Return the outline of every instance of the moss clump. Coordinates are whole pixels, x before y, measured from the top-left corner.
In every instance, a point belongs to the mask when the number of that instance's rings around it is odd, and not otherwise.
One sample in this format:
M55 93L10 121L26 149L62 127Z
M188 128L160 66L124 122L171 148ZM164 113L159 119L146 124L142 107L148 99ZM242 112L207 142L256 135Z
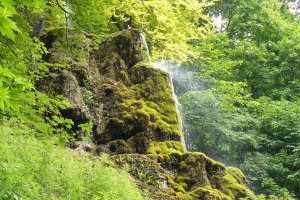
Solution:
M54 63L44 63L45 65L46 66L52 69L64 69L69 68L73 65L68 64L64 64Z
M185 191L188 191L189 189L189 185L187 184L191 181L191 177L183 176L176 176L174 180L175 182L179 184L183 187Z
M160 134L171 135L175 135L179 138L182 134L179 130L179 125L172 121L157 110L159 106L152 103L148 103L140 99L138 100L125 100L121 103L118 104L118 110L115 114L114 120L120 124L124 124L121 126L124 126L130 122L138 120L144 131L150 129L155 130L159 130Z
M183 154L183 159L185 163L190 165L191 164L195 164L196 162L195 156L192 156L194 155L189 153L184 155Z
M118 139L119 140L115 140L108 143L110 152L110 154L114 155L117 154L123 154L132 153L133 151L129 144L124 140Z
M245 177L241 170L237 168L233 167L228 167L226 170L226 172L235 178L239 184L241 184L245 186L247 186L247 182Z
M156 155L160 154L163 155L178 154L180 155L185 151L183 146L181 142L177 141L172 141L158 142L154 141L152 142L151 142L148 148L146 153L148 154L152 154Z
M105 97L108 98L114 97L116 99L114 100L120 101L123 99L129 98L127 97L130 96L129 92L127 88L124 84L120 82L116 82L112 79L108 78L104 78L104 82L105 82L101 87L103 88L104 94Z
M256 198L255 196L245 184L245 177L242 172L239 169L231 167L226 169L227 174L226 175L222 177L224 184L226 188L226 192L232 199L241 198L255 199Z
M156 124L159 129L160 129L161 133L170 134L170 133L178 136L182 136L180 121L177 116L177 111L174 100L172 94L172 89L170 85L170 79L169 75L165 72L155 68L153 66L142 63L139 63L130 69L132 79L131 81L135 84L131 88L136 98L141 100L145 102L147 106L157 111Z
M157 123L155 123L158 118L159 118L159 113L155 110L150 107L148 107L146 103L144 101L140 100L124 100L122 103L118 104L118 112L114 114L118 115L116 117L118 123L126 125L128 122L138 120L140 124L144 127L145 131L148 128L154 129L158 127Z
M168 183L171 184L173 189L177 192L184 193L186 192L183 186L182 184L181 186L181 184L174 181L175 177L173 176L169 177L168 178Z
M182 160L179 164L179 168L181 171L186 169L187 168L187 164L183 161Z
M119 73L119 75L122 81L127 85L131 84L130 83L130 82L127 72L123 70L120 70Z
M185 198L188 200L201 199L206 199L223 200L229 200L233 199L225 194L224 194L220 191L216 189L214 189L209 185L208 185L204 187L200 187L195 190L191 192L189 192L185 194Z
M208 165L214 168L219 167L221 169L226 169L226 166L222 163L214 160L210 158L203 153L199 152L190 152L186 153L186 155L191 154L197 159L203 159L204 162L205 160L205 162L210 164Z

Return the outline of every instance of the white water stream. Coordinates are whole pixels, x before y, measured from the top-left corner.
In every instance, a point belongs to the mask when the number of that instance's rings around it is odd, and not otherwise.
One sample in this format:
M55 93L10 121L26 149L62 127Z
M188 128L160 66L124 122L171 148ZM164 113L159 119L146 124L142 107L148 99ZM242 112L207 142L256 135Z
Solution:
M146 51L148 58L149 64L151 64L151 59L149 49L145 38L143 34L141 33L140 32L140 36L142 40L142 43L145 45Z
M173 83L172 76L168 69L169 69L168 65L164 65L160 63L152 63L151 60L149 49L145 38L141 32L140 35L143 44L145 45L146 51L148 58L149 64L151 64L155 67L167 72L169 74L170 78L170 84L172 91L172 96L175 102L175 104L177 112L177 118L180 126L181 134L182 132L181 141L182 143L185 149L186 149L185 136L185 134L183 130L183 123L181 115L181 107L174 89Z
M63 6L67 12L65 14L66 19L67 27L72 28L74 27L74 23L72 17L71 15L70 17L70 13L72 13L72 9L71 2L70 0L64 0L63 2Z
M177 112L177 116L180 127L180 130L182 134L181 141L185 149L187 149L186 146L185 140L185 136L183 128L183 123L181 115L181 106L178 100L178 98L176 94L175 93L173 82L173 79L170 73L170 82L172 89L172 95L174 99Z
M173 82L173 79L171 73L169 73L169 67L160 63L153 63L152 65L155 67L167 72L169 74L170 78L170 84L172 91L172 96L175 102L175 104L177 112L177 116L180 127L180 130L182 134L181 141L185 149L188 149L186 148L185 137L185 133L183 129L183 124L181 112L181 106L179 102L176 94L175 93Z

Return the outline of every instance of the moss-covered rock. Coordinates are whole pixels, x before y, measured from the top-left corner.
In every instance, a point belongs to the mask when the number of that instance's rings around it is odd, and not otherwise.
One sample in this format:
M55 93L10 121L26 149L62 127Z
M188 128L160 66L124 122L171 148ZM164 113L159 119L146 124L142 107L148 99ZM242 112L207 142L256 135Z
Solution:
M224 185L224 189L229 196L233 199L250 198L255 199L255 198L254 194L250 191L247 185L247 181L246 181L245 177L241 171L237 168L235 168L231 167L226 169L227 174L221 178Z
M44 58L50 71L47 77L38 81L36 85L38 89L50 95L54 93L63 95L70 103L69 107L62 112L63 116L72 119L74 123L73 131L78 133L79 125L83 123L92 122L93 126L91 136L93 145L89 145L88 151L92 151L96 155L104 153L110 154L117 165L126 168L138 184L140 188L148 191L148 197L155 199L177 200L190 199L234 199L245 198L254 199L252 192L248 189L246 179L238 169L230 168L226 169L224 165L209 158L202 153L187 152L180 141L182 136L180 120L172 94L172 87L169 74L148 64L142 62L143 60L141 49L142 42L140 32L134 29L122 31L99 45L93 37L84 34L80 35L69 29L67 38L64 29L54 29L41 36L49 52ZM77 140L81 140L78 134Z
M167 141L161 142L154 141L149 144L148 148L146 153L148 154L157 155L169 155L173 153L176 153L181 155L185 150L181 142L180 141L176 141L171 140Z
M254 195L246 185L245 178L241 171L235 168L227 168L221 163L215 162L203 154L195 153L184 153L174 152L170 153L164 152L166 154L150 154L146 155L136 154L120 154L112 157L117 165L126 169L133 177L141 188L147 189L149 193L148 197L155 199L184 199L188 200L199 199L204 200L209 199L232 200L245 198L250 199L255 199Z

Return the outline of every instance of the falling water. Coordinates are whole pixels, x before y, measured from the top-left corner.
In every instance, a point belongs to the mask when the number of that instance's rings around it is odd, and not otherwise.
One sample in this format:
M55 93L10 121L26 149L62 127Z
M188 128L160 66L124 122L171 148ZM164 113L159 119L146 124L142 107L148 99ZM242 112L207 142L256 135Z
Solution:
M145 38L141 32L140 35L140 36L142 40L142 42L145 46L146 48L146 52L148 56L149 65L150 63L151 65L151 61L149 49Z
M159 63L153 63L153 66L167 72L170 76L170 83L172 91L172 96L175 102L175 104L177 112L177 116L180 127L180 129L183 134L182 138L181 136L181 141L183 145L185 148L186 150L185 135L186 135L183 129L183 123L181 115L181 106L179 102L176 94L175 93L173 82L173 79L171 74L169 73L168 68L166 65L163 65Z
M181 133L183 133L183 136L181 137L181 141L183 145L185 148L186 150L185 135L183 129L183 124L181 116L181 107L176 94L175 93L174 87L173 84L172 75L168 72L167 67L168 66L162 65L159 63L151 63L151 59L147 43L145 39L145 38L141 32L140 35L142 42L145 46L146 48L146 52L148 56L148 57L149 64L151 64L155 67L160 69L169 73L170 77L170 83L172 91L172 96L175 102L175 104L177 112L177 116L180 127Z
M163 70L169 73L172 79L172 82L173 96L177 107L180 114L181 124L182 128L182 132L184 136L184 141L182 141L188 151L193 151L194 149L192 145L192 142L190 142L190 134L188 129L185 123L184 124L185 119L184 118L183 109L176 96L190 91L199 91L205 89L206 87L204 83L199 81L195 81L193 72L190 72L176 65L161 64L163 63L163 61L158 63L153 63L154 66ZM174 86L175 89L173 89Z
M65 10L66 10L65 15L66 19L67 27L73 28L74 27L74 23L72 19L72 16L70 16L70 13L72 13L72 9L71 2L70 0L64 0L63 3Z
M170 74L170 79L172 80L170 80L172 91L172 95L175 102L175 104L177 112L177 117L179 122L181 133L183 133L183 136L181 137L181 141L183 145L185 148L186 149L185 137L184 137L185 135L183 129L183 122L181 116L181 106L179 102L176 94L175 93L173 82L172 76Z

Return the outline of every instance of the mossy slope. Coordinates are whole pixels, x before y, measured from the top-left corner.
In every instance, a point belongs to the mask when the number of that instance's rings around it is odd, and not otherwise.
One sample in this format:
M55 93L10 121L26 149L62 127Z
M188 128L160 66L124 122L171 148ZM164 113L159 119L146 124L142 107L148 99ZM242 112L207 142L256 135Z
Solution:
M241 171L235 168L227 168L221 163L215 161L200 153L194 153L188 152L184 153L176 152L169 153L167 151L161 154L149 154L145 155L139 154L120 154L112 157L116 164L125 169L134 177L139 187L145 189L149 192L148 196L154 199L163 199L167 200L172 199L181 200L185 199L189 200L198 199L216 199L223 200L246 199L256 199L255 195L249 190L244 176ZM164 143L170 143L169 141Z
M46 43L49 54L44 56L45 61L52 67L48 77L37 82L37 88L49 94L54 93L62 94L70 103L69 109L62 111L64 116L73 119L74 123L73 131L77 133L77 140L81 140L78 124L91 121L93 125L93 131L91 139L94 145L88 149L98 155L104 153L112 155L116 163L121 167L125 167L135 177L141 188L149 191L149 196L155 199L234 199L247 198L254 199L254 195L247 187L244 176L240 173L231 169L227 172L224 165L214 161L201 153L186 152L180 140L182 136L179 119L172 94L169 75L163 71L143 62L141 47L142 43L139 30L129 29L118 33L112 38L100 44L92 37L84 35L78 35L70 33L67 45L63 39L61 30L53 30L40 38Z

